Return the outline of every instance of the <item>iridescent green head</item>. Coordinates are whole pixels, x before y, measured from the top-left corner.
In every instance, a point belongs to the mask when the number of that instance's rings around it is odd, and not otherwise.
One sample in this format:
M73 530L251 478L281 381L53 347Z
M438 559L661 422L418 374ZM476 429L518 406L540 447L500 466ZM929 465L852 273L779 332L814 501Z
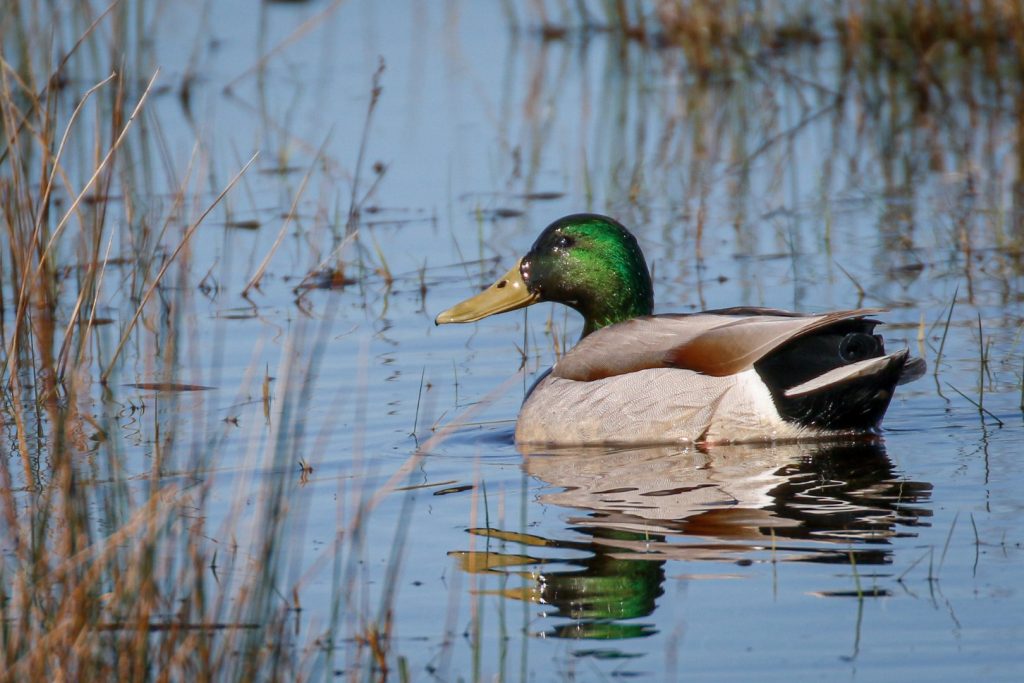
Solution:
M605 326L637 316L650 314L653 309L653 289L646 262L634 236L614 219L596 214L574 214L555 221L542 232L529 251L512 269L485 291L438 315L435 323L468 322L542 301L561 302L580 312L585 320L583 335Z

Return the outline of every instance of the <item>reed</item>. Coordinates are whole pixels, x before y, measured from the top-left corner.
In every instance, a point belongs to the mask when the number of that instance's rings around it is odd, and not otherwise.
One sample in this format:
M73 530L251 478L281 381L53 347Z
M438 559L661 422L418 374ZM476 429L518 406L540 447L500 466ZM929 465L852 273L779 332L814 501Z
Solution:
M833 40L840 44L846 68L883 64L917 70L918 81L936 80L941 72L934 64L951 56L978 61L987 77L1010 83L1024 70L1024 8L1011 0L987 0L976 4L951 0L842 0L825 4L811 0L770 4L749 0L662 0L652 3L622 1L601 3L597 12L585 2L561 3L557 12L550 11L547 2L528 3L519 15L506 4L506 18L513 31L525 26L546 40L559 40L605 32L622 39L655 46L670 46L682 50L689 68L702 79L719 78L730 70L760 65L772 55Z
M294 325L273 381L254 361L236 403L243 411L216 424L202 382L179 381L197 347L186 321L194 317L191 291L212 291L210 272L195 287L190 268L193 236L223 205L256 157L241 165L228 183L215 187L199 141L184 171L170 163L157 113L148 106L162 81L142 36L158 7L117 1L98 9L88 2L69 5L16 0L6 5L0 23L0 214L0 428L13 446L0 461L0 680L297 680L332 670L333 648L340 639L370 632L374 646L351 653L346 668L386 676L396 657L390 643L391 606L385 598L371 618L343 600L327 632L325 648L295 633L291 623L301 611L300 589L310 579L289 563L289 548L306 520L305 498L294 493L314 471L305 454L305 415L333 317ZM224 514L209 506L219 464L215 458L238 425L252 425L253 468L239 480L239 493ZM332 557L354 568L361 546L352 543L376 501L360 495L359 511L339 533ZM144 466L124 444L124 415L134 421L145 450ZM387 580L395 583L405 526L397 534ZM260 531L239 544L236 530L255 523ZM138 366L152 381L124 383ZM283 223L291 220L315 161ZM337 594L354 576L335 573ZM118 330L105 315L110 308L120 309ZM256 287L267 266L262 263L249 286ZM371 194L376 183L353 198L358 204ZM44 23L59 27L52 35L39 33ZM293 476L258 476L267 472L296 472Z

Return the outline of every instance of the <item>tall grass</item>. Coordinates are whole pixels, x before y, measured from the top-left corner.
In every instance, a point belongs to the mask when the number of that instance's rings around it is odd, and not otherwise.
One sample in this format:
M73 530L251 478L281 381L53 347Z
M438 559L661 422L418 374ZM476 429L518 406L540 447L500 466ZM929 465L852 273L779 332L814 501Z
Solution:
M345 591L361 548L349 543L371 507L357 494L353 506L362 511L334 538L331 557L348 570L335 573L336 608L319 641L295 633L302 576L289 556L307 513L289 475L308 444L302 415L309 410L318 363L333 320L301 321L290 329L272 387L267 375L261 407L250 400L263 378L254 366L238 392L238 404L263 412L270 429L251 434L257 467L239 477L237 494L225 514L211 509L215 459L233 427L215 420L200 382L186 382L197 335L189 326L196 287L190 269L192 238L253 162L239 164L231 180L214 186L198 141L186 169L173 166L151 100L162 79L144 37L160 3L113 2L109 7L13 0L0 12L0 165L0 424L7 443L0 469L0 680L294 680L335 671L336 644L368 627L377 645L344 653L351 675L386 670L387 608L379 619L352 614ZM135 424L145 452L143 475L125 450L125 425ZM134 398L124 396L124 382L134 380L127 358L153 380L134 384Z
M591 2L551 3L540 1L526 4L520 13L506 2L506 17L514 29L524 25L550 41L600 32L658 47L672 47L683 51L688 68L700 79L721 79L729 70L754 68L766 56L835 39L840 44L846 69L884 61L886 69L897 67L916 71L917 81L940 80L941 76L933 71L933 62L947 58L950 52L980 61L988 77L1006 81L1020 77L1024 70L1024 8L1013 0L987 0L975 3L952 0L844 0L826 3L809 0L773 3L756 0L682 0Z

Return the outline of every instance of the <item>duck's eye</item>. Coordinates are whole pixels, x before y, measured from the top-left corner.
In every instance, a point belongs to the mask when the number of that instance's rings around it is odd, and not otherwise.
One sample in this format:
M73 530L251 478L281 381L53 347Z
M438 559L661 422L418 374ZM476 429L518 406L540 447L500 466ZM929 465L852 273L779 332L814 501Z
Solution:
M570 236L563 235L558 238L556 245L558 248L565 249L571 248L575 243L575 239Z
M864 333L849 333L841 341L839 347L839 355L846 362L851 363L880 355L881 349L881 345L878 337Z

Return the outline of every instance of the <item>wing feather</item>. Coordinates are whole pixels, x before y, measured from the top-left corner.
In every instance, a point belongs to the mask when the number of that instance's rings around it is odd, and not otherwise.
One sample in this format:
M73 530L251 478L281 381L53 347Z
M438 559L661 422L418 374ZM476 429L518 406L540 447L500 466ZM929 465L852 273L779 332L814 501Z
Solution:
M644 316L603 328L587 336L557 362L552 371L553 376L580 381L593 381L653 368L681 368L716 377L732 375L747 369L770 352L792 339L849 319L861 318L877 313L882 309L860 309L805 316L775 309L741 308L690 314Z

